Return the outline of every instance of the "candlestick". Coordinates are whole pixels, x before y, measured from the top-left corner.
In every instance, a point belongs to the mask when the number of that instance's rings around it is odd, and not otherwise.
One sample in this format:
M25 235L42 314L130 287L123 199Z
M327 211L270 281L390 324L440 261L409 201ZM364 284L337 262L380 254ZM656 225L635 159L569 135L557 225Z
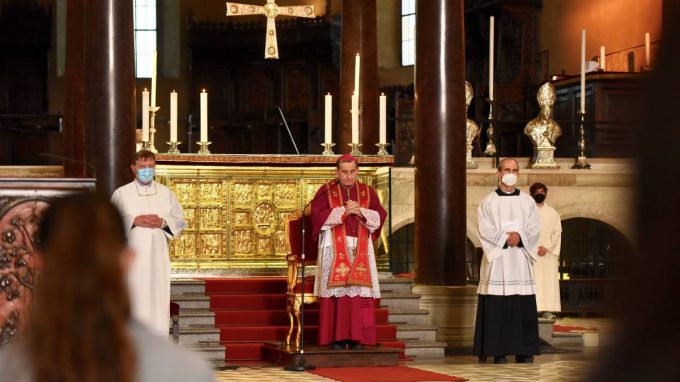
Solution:
M383 92L379 97L379 144L386 144L386 97Z
M585 116L585 112L579 112L580 120L580 136L578 145L579 147L579 154L577 158L576 162L572 167L572 169L590 169L591 165L587 162L587 158L585 154L586 144L585 139L584 122Z
M581 48L581 79L580 77L581 82L580 84L581 88L580 109L581 113L585 113L585 78L586 58L585 54L586 50L586 29L582 29Z
M645 34L645 65L646 67L650 67L650 41L650 33L648 32L646 33Z
M149 142L149 93L147 89L142 90L142 142Z
M489 106L488 123L488 127L486 131L487 137L487 144L485 149L483 153L486 156L495 156L497 151L495 146L494 139L493 115L493 109L494 101L488 98Z
M494 48L495 26L495 20L494 16L490 16L490 23L489 54L489 98L492 102L494 98Z
M320 144L324 147L324 152L323 150L322 155L326 156L330 156L335 155L333 151L333 147L335 146L335 143L324 143Z
M150 106L149 110L151 114L150 119L149 138L148 145L146 148L150 151L154 153L158 152L155 146L155 134L156 130L155 128L156 114L161 107L155 106Z
M202 154L207 155L205 154L210 154L208 147L212 142L202 141L200 142L196 142L200 147L199 151L198 149L198 154Z
M156 101L157 79L157 50L154 50L152 56L152 66L151 89L151 107L155 107L156 105Z
M360 149L362 145L361 143L350 143L348 144L351 148L351 150L350 154L355 156L359 156L363 155L363 154Z
M177 93L174 89L170 94L170 119L169 123L170 129L170 141L173 142L177 141Z
M378 156L388 156L389 154L386 149L390 144L388 143L377 143L376 146L378 146L379 149L377 153Z
M360 79L360 56L358 52L355 57L355 67L354 88L354 94L356 94L358 98L359 97L360 91L359 87Z
M165 143L169 145L169 147L167 153L170 154L179 154L180 152L179 148L177 147L183 142L174 141L170 141Z
M358 128L359 120L359 112L358 99L358 95L353 94L351 100L352 109L351 110L352 116L351 125L352 131L351 133L352 143L359 143L359 126Z
M605 48L606 47L602 46L600 48L600 70L605 71L606 67L605 62Z
M204 88L200 94L200 142L208 142L208 94ZM207 144L206 149L207 151Z
M329 92L325 97L325 106L324 110L325 122L325 126L324 143L332 143L332 96Z

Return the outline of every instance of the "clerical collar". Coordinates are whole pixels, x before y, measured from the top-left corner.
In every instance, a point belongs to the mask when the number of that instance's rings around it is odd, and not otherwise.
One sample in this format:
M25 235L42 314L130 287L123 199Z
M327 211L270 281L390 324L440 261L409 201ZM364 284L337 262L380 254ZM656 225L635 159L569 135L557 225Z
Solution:
M498 196L516 196L520 194L520 190L516 188L515 189L513 192L509 193L504 192L500 187L495 190L495 191Z
M137 192L139 196L152 196L157 194L157 190L155 184L153 180L147 184L146 185L142 184L139 180L136 180L135 183Z

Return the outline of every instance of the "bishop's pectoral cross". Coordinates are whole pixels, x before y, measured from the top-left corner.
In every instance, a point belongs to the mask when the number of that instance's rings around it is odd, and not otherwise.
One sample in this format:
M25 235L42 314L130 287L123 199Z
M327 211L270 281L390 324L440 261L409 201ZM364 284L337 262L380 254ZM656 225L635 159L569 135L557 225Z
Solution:
M265 59L279 59L275 20L278 15L312 18L316 17L314 10L314 6L307 5L301 6L286 6L280 7L275 4L275 0L267 0L267 4L260 6L226 2L226 16L233 16L249 15L260 14L264 14L267 18L266 42L265 47Z

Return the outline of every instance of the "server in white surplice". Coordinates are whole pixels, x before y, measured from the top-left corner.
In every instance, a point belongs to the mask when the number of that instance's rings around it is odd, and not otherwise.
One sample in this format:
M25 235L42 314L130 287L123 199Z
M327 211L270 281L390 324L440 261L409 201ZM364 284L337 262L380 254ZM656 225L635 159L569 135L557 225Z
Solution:
M536 312L535 283L533 265L537 258L537 246L540 229L540 213L533 198L515 187L519 173L519 166L514 159L503 159L499 164L497 173L500 183L499 187L482 200L478 210L479 235L484 254L481 263L477 313L473 353L483 361L489 356L493 356L496 363L506 363L506 355L515 355L518 363L532 362L534 355L540 354Z

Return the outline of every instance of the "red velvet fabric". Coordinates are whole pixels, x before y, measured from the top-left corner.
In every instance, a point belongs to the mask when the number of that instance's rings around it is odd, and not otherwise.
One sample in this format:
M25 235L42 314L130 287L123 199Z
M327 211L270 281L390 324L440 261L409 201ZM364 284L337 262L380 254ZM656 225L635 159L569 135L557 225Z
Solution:
M338 298L319 298L320 304L319 327L318 335L319 345L327 345L334 341L351 340L356 341L366 345L376 345L375 306L375 299L371 298L345 296Z
M317 239L321 228L328 218L332 210L327 195L318 196L322 193L325 193L326 185L323 185L316 193L314 202L312 204L312 210L311 214L313 229L313 236ZM377 211L380 217L381 225L372 235L373 241L379 237L381 229L387 214L381 204L377 194L372 187L369 187L370 197L370 203L368 209ZM346 219L344 223L347 236L358 237L359 217L354 215ZM333 185L339 189L345 204L350 199L354 201L358 201L358 188L354 184L349 190L349 199L347 197L347 188L341 184Z

